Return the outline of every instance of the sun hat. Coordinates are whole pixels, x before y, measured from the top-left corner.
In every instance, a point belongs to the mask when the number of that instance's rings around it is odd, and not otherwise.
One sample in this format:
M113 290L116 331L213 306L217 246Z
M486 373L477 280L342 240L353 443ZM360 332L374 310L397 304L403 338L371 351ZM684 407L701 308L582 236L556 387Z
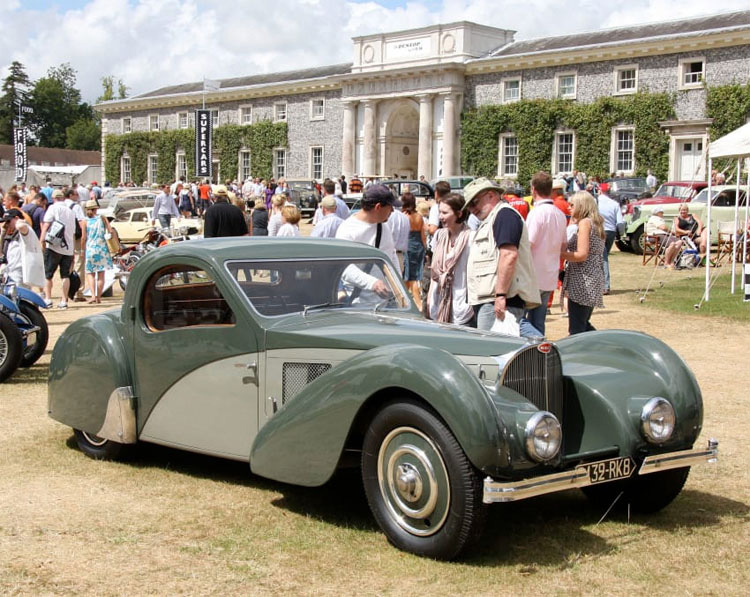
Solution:
M52 195L52 199L64 198L64 195L62 191L63 190L57 189L53 191Z
M336 208L337 204L335 199L334 197L329 195L329 196L324 197L321 201L321 207L328 209L332 209Z
M85 209L96 209L100 208L99 202L94 199L89 199L85 204Z
M506 190L495 183L486 177L480 177L468 183L464 188L464 193L465 203L461 211L467 211L469 206L478 195L485 190L490 189L495 191L502 196Z
M552 186L553 191L557 189L561 190L565 190L567 186L565 181L562 179L558 178L553 181Z
M225 185L217 185L215 189L212 194L215 196L221 196L228 197L228 193L227 189Z

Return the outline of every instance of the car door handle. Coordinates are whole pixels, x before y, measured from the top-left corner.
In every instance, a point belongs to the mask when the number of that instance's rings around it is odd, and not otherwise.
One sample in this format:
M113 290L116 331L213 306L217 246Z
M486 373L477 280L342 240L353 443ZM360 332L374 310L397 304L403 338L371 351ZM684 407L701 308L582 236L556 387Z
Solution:
M253 363L243 364L239 363L234 365L235 367L242 368L252 372L252 375L244 376L242 379L243 384L257 383L257 362L251 362Z

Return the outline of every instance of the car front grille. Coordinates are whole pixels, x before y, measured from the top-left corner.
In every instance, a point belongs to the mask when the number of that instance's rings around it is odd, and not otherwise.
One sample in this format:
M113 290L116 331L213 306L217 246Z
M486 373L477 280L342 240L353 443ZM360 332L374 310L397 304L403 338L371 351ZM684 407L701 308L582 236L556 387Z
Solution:
M563 419L564 386L561 361L557 348L548 342L534 345L522 349L511 358L505 366L499 384L513 390L525 397L539 409L549 411L557 417L561 424Z

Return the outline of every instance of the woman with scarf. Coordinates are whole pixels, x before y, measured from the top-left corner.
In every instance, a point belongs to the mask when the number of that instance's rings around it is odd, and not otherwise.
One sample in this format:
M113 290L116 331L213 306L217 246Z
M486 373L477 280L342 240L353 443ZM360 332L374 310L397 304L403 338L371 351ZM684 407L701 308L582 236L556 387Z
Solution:
M465 198L455 193L450 193L442 199L439 205L439 220L442 227L437 230L433 238L432 249L431 280L428 297L430 319L440 322L452 323L476 327L476 322L472 308L467 299L467 266L472 233L465 222L468 214L462 213Z

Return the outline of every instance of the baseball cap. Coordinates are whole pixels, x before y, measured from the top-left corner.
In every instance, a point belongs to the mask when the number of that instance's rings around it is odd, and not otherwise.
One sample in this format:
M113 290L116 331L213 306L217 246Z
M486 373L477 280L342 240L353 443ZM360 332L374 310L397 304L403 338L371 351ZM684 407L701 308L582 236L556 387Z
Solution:
M662 206L658 205L656 205L652 210L652 214L663 213L664 213L664 209Z
M486 177L481 177L473 180L464 187L464 193L465 203L461 211L467 211L469 206L478 195L483 191L489 189L496 191L502 196L506 190L495 183Z
M14 218L23 218L23 214L19 209L15 208L11 208L5 212L0 221L5 222L12 220Z
M606 182L602 182L601 184L600 182L599 188L600 192L604 192L605 193L609 191L610 189L610 184Z
M52 199L63 198L64 196L63 192L59 189L57 189L53 191L52 195Z
M391 205L395 207L401 207L402 203L392 192L386 185L380 184L374 184L366 189L362 198L362 203Z

